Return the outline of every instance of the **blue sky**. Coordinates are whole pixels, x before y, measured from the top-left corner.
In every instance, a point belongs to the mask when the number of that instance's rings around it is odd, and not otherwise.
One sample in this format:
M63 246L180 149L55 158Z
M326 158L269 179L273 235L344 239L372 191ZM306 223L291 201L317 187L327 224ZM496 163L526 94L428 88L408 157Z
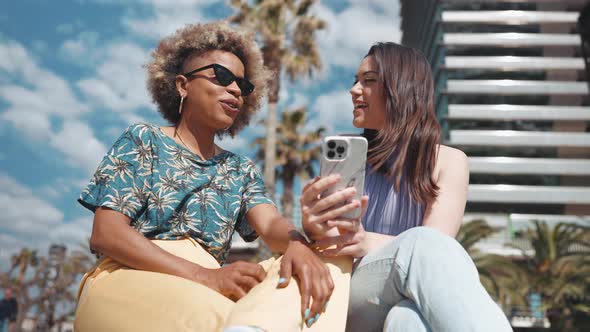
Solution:
M79 192L87 183L105 152L126 127L135 122L146 122L164 125L146 91L143 66L159 39L187 23L206 22L224 18L232 14L228 1L206 0L130 0L126 1L102 0L53 1L45 0L21 0L5 2L0 18L0 266L5 266L12 254L24 246L46 250L50 243L73 245L84 242L90 233L92 215L76 203ZM313 8L315 14L327 21L329 27L318 35L324 68L312 78L293 82L283 81L279 109L304 105L308 107L312 126L320 124L328 127L330 133L353 131L351 105L348 91L361 58L375 41L399 41L399 3L392 0L330 0L321 2ZM264 107L251 125L234 139L218 142L224 148L250 156L253 152L249 145L253 137L263 135L264 129L256 120L264 118Z

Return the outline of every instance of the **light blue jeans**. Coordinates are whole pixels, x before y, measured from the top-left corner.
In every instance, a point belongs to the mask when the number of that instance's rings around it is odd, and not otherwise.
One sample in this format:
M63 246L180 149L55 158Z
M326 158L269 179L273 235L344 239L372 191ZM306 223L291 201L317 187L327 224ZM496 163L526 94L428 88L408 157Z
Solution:
M351 332L421 332L425 331L446 332L465 332L469 331L488 332L513 331L505 315L488 294L480 282L477 270L470 257L459 243L453 238L431 228L425 227L415 227L404 232L381 249L370 253L358 261L352 274L349 313L346 331Z

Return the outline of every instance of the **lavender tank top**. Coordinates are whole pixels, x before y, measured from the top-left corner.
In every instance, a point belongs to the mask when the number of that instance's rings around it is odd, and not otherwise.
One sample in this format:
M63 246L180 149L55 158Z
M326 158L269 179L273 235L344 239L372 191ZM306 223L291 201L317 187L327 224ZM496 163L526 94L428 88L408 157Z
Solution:
M390 235L397 235L410 228L422 225L424 213L424 206L413 201L409 192L404 184L404 179L402 176L399 192L395 192L393 180L388 180L387 176L379 172L372 172L370 167L367 163L365 181L365 195L369 195L369 204L362 222L366 231L375 232Z

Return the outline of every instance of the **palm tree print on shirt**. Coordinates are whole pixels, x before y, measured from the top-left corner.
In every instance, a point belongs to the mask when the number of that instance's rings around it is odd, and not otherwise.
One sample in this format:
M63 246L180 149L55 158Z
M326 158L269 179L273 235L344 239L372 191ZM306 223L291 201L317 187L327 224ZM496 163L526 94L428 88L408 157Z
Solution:
M259 204L272 204L261 177L253 162L247 158L225 150L211 159L205 160L181 146L155 126L144 124L136 124L129 127L112 147L102 161L87 187L83 190L78 201L93 212L99 206L109 208L124 214L131 219L131 225L139 232L150 239L173 240L191 237L198 242L221 263L225 261L233 233L237 231L247 241L253 241L257 235L246 219L247 210Z

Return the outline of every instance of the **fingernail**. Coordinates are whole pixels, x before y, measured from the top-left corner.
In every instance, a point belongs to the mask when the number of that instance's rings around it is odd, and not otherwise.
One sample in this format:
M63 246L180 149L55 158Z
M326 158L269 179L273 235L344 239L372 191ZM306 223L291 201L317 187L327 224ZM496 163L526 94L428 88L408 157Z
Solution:
M324 311L326 311L328 306L329 301L328 300L325 304L324 309Z
M305 310L304 320L308 320L307 319L310 313L310 309L309 308Z
M309 319L308 319L306 323L307 325L307 327L309 327L314 323L315 323L316 318L315 320L315 318L311 318Z
M319 317L320 317L320 313L317 313L313 319L314 319L314 322L318 321Z
M280 278L278 281L278 285L279 285L285 282L286 280L286 278Z

